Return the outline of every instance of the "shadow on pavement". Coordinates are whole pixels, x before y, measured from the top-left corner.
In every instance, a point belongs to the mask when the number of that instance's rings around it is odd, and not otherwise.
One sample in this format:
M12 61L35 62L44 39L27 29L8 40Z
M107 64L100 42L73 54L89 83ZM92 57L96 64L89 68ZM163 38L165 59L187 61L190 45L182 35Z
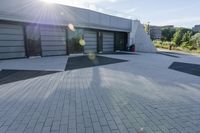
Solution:
M172 53L166 52L157 52L157 54L164 55L170 57L176 58L180 58L180 57Z
M98 66L112 64L118 63L127 62L127 60L124 60L111 58L100 56L95 56L94 59L89 58L86 54L85 56L71 57L69 57L65 70L68 71L66 70L71 70L83 68Z
M122 51L118 52L111 52L103 53L99 53L99 55L104 55L108 54L115 55L138 55L138 53L132 52L125 52Z
M200 65L198 64L185 63L179 62L173 62L169 67L169 69L171 69L182 72L190 74L197 76L200 76Z
M38 77L51 74L57 73L60 71L43 71L27 70L4 70L0 71L0 85L1 85L14 82L24 80Z

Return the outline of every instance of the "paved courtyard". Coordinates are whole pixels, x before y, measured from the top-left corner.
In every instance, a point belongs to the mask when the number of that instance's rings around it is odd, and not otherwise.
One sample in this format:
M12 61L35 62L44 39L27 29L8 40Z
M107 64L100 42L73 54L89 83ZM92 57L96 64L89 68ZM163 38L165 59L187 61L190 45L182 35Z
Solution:
M51 57L47 57L39 58L41 57L31 58L18 59L6 60L0 60L0 70L8 69L9 70L37 70L54 71L64 71L68 58L67 56L55 56Z
M200 132L200 77L172 70L167 68L174 62L200 63L200 58L187 55L176 55L180 58L158 54L139 53L136 55L101 55L107 57L128 60L128 62L119 63L101 66L59 72L10 83L0 85L0 133L6 132L11 133L38 133L42 132L63 133L126 133L149 133L153 132L160 133L196 133Z

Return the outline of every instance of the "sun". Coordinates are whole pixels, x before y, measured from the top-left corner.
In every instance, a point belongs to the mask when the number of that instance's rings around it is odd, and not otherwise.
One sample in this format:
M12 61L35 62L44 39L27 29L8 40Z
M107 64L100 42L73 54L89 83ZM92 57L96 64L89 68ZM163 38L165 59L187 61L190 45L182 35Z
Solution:
M40 0L46 3L51 3L49 4L53 3L66 4L70 4L74 2L74 1L78 1L76 0L72 1L68 0Z
M55 0L40 0L48 4L56 3Z
M50 4L56 3L59 4L72 6L79 7L85 7L84 4L85 6L85 1L87 0L39 0L45 3Z

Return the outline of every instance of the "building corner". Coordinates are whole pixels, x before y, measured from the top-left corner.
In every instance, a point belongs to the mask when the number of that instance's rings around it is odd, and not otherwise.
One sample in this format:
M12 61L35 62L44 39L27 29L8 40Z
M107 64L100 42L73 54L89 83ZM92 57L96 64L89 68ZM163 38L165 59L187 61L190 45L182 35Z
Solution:
M128 40L129 40L128 46L131 46L133 43L135 46L136 53L137 52L148 52L153 53L157 52L157 50L152 41L150 38L150 36L144 31L144 27L140 22L139 20L132 20L132 24L131 31L129 34Z

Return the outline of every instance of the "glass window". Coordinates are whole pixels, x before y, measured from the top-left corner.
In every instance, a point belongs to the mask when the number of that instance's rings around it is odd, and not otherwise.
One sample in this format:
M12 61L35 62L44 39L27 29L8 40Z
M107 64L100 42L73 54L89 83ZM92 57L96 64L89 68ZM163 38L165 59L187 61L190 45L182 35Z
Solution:
M80 45L80 40L83 39L83 29L77 29L74 31L69 30L68 33L68 45L69 53L72 53L70 54L75 53L82 53L83 51L83 46Z
M27 46L27 56L40 56L41 54L40 38L39 26L37 25L28 25L26 26L26 30Z
M122 33L118 32L117 34L116 32L116 50L121 50L122 51L126 50L127 38L127 34L126 33Z

